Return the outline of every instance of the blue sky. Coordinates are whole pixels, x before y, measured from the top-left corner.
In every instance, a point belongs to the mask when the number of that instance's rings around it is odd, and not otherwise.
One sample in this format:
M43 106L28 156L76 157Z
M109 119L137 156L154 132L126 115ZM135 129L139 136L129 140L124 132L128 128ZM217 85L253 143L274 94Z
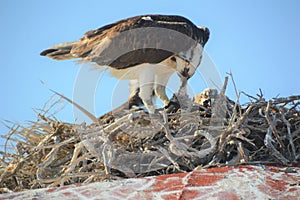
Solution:
M261 88L266 98L281 96L287 96L300 93L299 85L300 69L299 65L300 39L300 1L265 0L241 1L205 1L199 0L191 1L165 0L139 1L135 0L127 1L104 1L92 0L86 1L54 0L50 1L30 0L26 1L4 0L0 2L0 22L1 26L0 49L1 60L0 89L1 93L0 104L0 119L15 121L23 123L28 120L36 120L36 115L31 108L41 108L52 94L39 81L43 81L51 88L72 99L75 81L82 66L70 61L56 61L39 56L40 51L54 44L79 39L86 31L97 28L124 18L142 14L173 14L185 16L198 25L209 26L211 37L205 48L207 53L219 71L223 79L227 72L232 72L238 89L253 95ZM97 88L96 109L96 115L100 116L111 109L112 90L116 87L116 80L104 73ZM73 120L72 105L67 105L64 110L57 115L58 120L72 122ZM206 86L193 80L198 93ZM231 85L227 93L233 100L235 97ZM7 129L0 125L1 134L6 133Z

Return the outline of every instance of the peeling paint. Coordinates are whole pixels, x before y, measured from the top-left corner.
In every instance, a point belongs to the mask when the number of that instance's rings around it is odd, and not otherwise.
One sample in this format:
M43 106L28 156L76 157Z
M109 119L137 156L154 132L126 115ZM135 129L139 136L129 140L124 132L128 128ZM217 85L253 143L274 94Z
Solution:
M299 199L300 195L300 168L296 166L286 171L284 167L268 166L240 166L238 167L227 167L204 169L196 169L192 172L157 176L141 178L137 178L115 181L73 185L56 188L41 189L15 193L1 194L0 199L53 199L57 198L66 200L71 199L131 199L135 200L140 199L173 199L239 199Z

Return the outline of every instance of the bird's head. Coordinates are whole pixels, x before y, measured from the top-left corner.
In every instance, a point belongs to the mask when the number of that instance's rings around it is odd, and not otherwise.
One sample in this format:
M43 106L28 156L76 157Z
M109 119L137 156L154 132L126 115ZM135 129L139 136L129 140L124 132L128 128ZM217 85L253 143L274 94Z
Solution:
M208 28L203 26L199 26L197 27L199 31L198 35L199 34L201 37L201 38L199 42L202 46L203 47L204 47L208 40L210 36L210 32Z
M188 79L192 77L196 70L196 67L189 62L179 57L176 57L176 65L177 65L176 69L177 73L181 80L181 85L178 94L182 95L186 95L186 88Z
M198 66L194 66L191 62L186 60L179 57L176 57L176 70L178 75L182 80L184 79L188 80L191 76L192 77L195 72L195 71L197 67Z
M177 57L176 56L177 70L176 68L178 75L182 78L180 79L184 79L188 80L191 76L192 77L200 63L202 59L202 55L204 46L207 42L209 38L210 32L208 28L203 26L199 27L197 27L198 32L196 34L198 35L198 39L197 43L192 44L191 48L185 52L179 53Z

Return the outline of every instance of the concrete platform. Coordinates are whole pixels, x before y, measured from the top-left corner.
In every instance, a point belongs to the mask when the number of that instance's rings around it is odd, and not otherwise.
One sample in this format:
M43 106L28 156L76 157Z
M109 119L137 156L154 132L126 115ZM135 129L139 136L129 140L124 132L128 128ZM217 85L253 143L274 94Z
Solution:
M195 169L193 172L141 178L126 179L119 181L98 182L96 183L71 185L57 188L38 189L24 192L4 194L0 195L0 199L56 199L70 200L76 199L80 200L85 199L131 199L135 200L144 199L164 199L168 200L179 199L268 199L300 199L300 167L287 167L265 166L262 165L258 166L249 166L227 167L204 169Z

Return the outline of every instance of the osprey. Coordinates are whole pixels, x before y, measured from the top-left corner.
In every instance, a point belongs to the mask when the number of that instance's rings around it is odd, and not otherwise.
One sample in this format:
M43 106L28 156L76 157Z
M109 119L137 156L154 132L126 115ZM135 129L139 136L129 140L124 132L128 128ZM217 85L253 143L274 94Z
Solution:
M194 73L201 61L203 48L209 38L209 29L205 27L198 27L189 20L181 16L169 15L143 15L125 19L85 33L84 37L74 42L69 42L56 45L42 51L40 55L49 57L56 60L61 60L78 58L83 62L92 62L109 70L111 75L121 80L130 80L130 98L129 102L138 97L151 114L155 112L154 97L156 96L162 100L165 106L171 102L166 94L165 88L171 75L176 72L180 77L182 84L181 88L183 91L188 80Z

